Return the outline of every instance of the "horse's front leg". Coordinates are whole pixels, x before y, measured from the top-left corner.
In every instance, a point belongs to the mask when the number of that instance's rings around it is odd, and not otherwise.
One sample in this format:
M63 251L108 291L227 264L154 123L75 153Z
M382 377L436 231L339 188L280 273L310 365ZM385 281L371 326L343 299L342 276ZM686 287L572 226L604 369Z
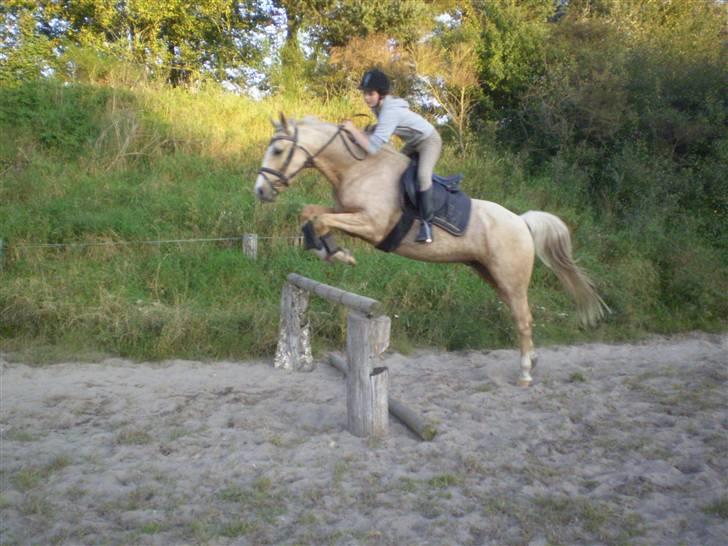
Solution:
M303 207L301 214L301 218L303 222L306 222L314 219L318 216L323 214L334 213L336 209L329 207L318 205L308 204Z
M335 213L333 208L316 205L306 205L302 212L304 243L306 250L312 250L318 255L320 259L327 261L340 261L348 265L356 265L356 261L350 252L346 249L339 248L335 241L333 233L329 232L324 234L319 234L315 227L315 220L322 215Z
M378 240L379 236L378 227L369 214L365 212L331 212L318 215L312 221L316 234L324 239L331 234L331 230L335 229L370 242ZM347 260L337 256L336 258L349 263ZM348 251L345 251L349 256L353 260Z

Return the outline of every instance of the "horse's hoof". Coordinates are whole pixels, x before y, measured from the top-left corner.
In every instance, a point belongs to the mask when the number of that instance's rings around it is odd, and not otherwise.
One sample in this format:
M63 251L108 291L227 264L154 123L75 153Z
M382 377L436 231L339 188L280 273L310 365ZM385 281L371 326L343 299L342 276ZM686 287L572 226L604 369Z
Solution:
M532 379L527 379L519 378L517 384L519 387L523 387L525 388L530 387L532 383Z
M334 254L329 257L330 260L336 260L348 265L354 266L356 265L356 261L352 254L348 250L338 249Z

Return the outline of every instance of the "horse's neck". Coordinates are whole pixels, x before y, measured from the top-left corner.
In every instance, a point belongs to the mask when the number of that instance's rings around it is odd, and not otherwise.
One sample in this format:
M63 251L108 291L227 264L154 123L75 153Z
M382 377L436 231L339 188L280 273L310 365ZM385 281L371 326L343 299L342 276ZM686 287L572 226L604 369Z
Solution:
M405 170L407 163L406 158L392 149L388 146L375 155L369 155L357 145L350 142L344 143L343 138L336 137L322 153L318 162L319 170L331 181L335 191L344 191L353 182L357 182L361 179L371 177L386 184L391 184L390 179L398 176ZM334 133L320 132L321 140L317 145L322 146L333 137Z

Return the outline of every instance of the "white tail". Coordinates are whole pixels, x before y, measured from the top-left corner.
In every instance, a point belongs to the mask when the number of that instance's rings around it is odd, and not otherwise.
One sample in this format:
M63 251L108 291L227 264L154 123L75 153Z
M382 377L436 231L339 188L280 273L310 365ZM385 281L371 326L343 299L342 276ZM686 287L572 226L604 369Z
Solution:
M579 316L582 324L593 326L607 313L612 312L596 291L593 283L582 269L576 265L572 256L571 238L568 228L563 221L553 214L541 211L528 211L520 216L530 229L535 245L536 254L558 277L566 290L575 300Z

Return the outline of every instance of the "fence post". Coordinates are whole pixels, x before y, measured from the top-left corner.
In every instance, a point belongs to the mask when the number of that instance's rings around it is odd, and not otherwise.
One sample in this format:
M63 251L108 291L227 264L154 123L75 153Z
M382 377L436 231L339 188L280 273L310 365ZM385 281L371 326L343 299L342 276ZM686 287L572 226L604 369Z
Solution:
M310 338L310 324L307 317L307 311L309 303L309 292L289 283L285 283L282 289L279 336L274 363L274 367L290 370L309 371L314 368Z
M244 255L253 259L257 259L258 241L258 234L248 234L243 235L242 243L243 251Z
M422 440L429 441L433 440L437 433L437 429L435 425L419 415L412 409L408 407L402 402L390 396L388 400L389 408L389 412L396 417L413 432L419 436ZM331 365L338 369L345 377L348 373L348 366L346 360L335 354L329 354L328 361Z
M374 368L372 364L374 358L387 348L389 341L389 317L368 318L360 313L351 311L348 315L347 330L347 350L348 372L346 377L347 383L347 416L348 430L353 434L360 437L385 437L388 433L388 392L389 380L387 368Z

